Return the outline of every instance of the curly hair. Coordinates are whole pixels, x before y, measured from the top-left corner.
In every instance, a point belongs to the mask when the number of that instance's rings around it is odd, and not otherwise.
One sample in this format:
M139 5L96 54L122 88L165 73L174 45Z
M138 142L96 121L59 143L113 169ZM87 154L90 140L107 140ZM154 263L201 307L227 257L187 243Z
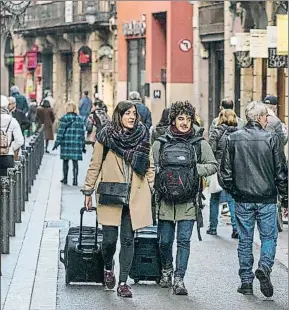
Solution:
M191 117L192 123L192 125L195 121L195 109L191 104L189 101L176 101L178 102L174 102L171 107L169 117L171 126L176 119L179 115L184 114Z

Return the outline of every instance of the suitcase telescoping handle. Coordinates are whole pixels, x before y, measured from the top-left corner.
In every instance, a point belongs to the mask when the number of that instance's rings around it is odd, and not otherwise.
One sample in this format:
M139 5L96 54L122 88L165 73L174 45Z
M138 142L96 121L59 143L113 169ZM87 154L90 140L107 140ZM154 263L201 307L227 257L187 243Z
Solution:
M83 216L85 211L89 212L96 211L96 207L93 207L88 210L87 211L86 207L84 207L80 209L80 227L79 242L78 249L80 250L82 246L82 242L83 226ZM98 220L96 215L96 225L95 242L95 247L97 250L98 227Z

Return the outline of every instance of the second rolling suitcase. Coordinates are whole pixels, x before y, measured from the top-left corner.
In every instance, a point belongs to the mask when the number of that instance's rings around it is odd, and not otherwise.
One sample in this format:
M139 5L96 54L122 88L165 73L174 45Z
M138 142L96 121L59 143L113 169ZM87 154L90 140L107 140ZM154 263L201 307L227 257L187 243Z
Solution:
M157 230L157 226L150 226L145 228L137 230L135 234L135 244L134 257L131 269L129 276L136 284L140 281L155 281L159 283L161 276L161 264L159 248Z

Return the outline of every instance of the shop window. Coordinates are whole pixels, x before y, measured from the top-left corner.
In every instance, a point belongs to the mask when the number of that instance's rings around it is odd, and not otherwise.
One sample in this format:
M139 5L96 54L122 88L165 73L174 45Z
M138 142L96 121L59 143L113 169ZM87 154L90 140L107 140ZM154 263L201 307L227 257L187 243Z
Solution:
M146 57L146 43L145 39L133 39L127 41L128 51L127 56L128 54L128 70L127 87L128 95L130 91L138 91L144 100L144 93L146 69L145 59Z

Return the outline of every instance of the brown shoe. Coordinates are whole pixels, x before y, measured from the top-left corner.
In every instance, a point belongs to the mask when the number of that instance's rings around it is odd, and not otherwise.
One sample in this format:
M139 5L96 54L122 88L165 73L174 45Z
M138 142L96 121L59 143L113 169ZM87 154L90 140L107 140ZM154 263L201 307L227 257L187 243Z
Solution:
M117 289L117 295L121 297L128 298L132 298L132 294L131 287L126 284L121 284L123 285L119 285Z

